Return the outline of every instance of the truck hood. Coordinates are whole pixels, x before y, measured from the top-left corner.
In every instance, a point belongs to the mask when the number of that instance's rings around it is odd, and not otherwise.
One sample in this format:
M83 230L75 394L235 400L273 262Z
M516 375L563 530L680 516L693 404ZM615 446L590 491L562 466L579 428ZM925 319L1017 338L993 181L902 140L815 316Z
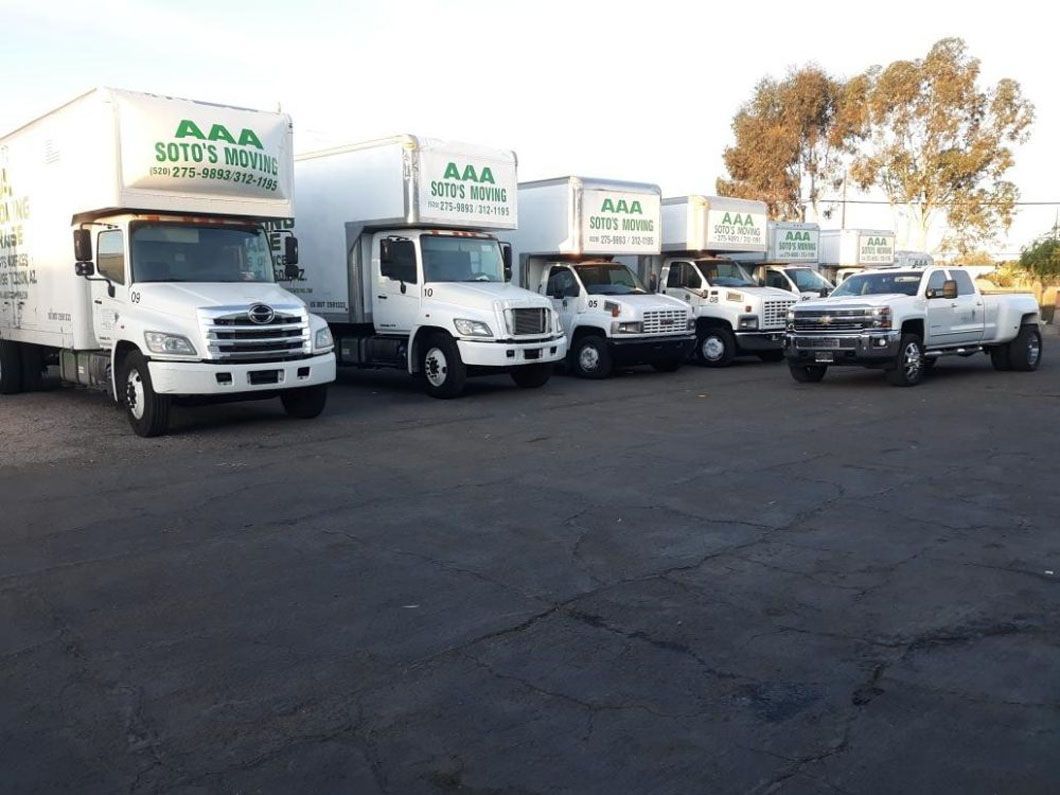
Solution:
M794 307L798 310L815 310L873 308L887 305L896 300L905 299L910 297L900 293L893 293L889 294L878 294L874 295L831 297L823 299L804 301L800 302Z
M459 307L491 312L497 308L548 308L552 305L547 299L528 290L509 283L493 282L432 282L424 285L424 289L431 289L433 300Z
M713 286L709 289L725 292L737 292L742 293L746 296L759 298L763 300L771 300L784 299L791 300L795 299L794 294L788 291L777 288L757 286L743 287L724 287L720 286L716 287Z
M638 295L600 295L592 296L602 301L607 301L615 303L622 307L621 316L634 315L639 316L646 311L661 310L681 310L690 313L688 304L675 298L660 294L645 293Z
M167 315L188 317L197 309L222 307L245 308L257 303L266 304L272 307L304 308L304 301L275 284L259 282L217 283L147 283L133 284L131 292L138 292L141 297L140 303L155 312Z

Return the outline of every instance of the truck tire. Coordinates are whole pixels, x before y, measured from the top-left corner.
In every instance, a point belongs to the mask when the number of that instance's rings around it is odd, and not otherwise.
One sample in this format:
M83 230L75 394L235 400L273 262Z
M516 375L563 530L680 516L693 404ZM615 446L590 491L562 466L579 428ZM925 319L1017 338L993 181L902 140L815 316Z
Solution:
M677 371L683 364L683 357L674 357L676 358L663 359L658 361L652 362L652 366L656 371L661 372L668 373Z
M1017 336L1008 346L1008 357L1012 370L1026 372L1037 370L1040 363L1042 348L1042 339L1040 331L1036 326L1027 324L1022 326Z
M724 327L718 326L704 328L697 336L695 355L697 360L701 365L711 367L725 367L731 364L736 354L736 346L735 339L731 331Z
M762 362L781 362L784 358L784 352L781 350L766 350L757 352L756 355Z
M793 379L797 382L802 383L818 383L823 379L828 369L827 365L807 365L789 364L789 370Z
M22 381L23 377L20 344L9 340L0 340L0 394L16 394L22 391Z
M552 364L536 364L518 367L511 371L510 375L515 384L521 388L528 389L538 388L546 384L551 377L553 369Z
M164 434L167 430L171 402L169 398L154 392L147 363L140 351L131 351L125 356L120 365L117 386L120 404L124 409L131 427L138 436L149 438Z
M914 334L903 334L900 340L898 353L892 369L887 370L886 378L892 385L905 387L914 386L920 383L925 371L923 364L923 345L920 337Z
M990 356L994 369L998 371L1009 371L1013 368L1010 359L1010 350L1009 345L1003 345L994 347L990 349Z
M42 375L44 367L43 351L38 345L22 344L21 350L22 390L27 392L40 390L44 382Z
M326 406L327 396L327 387L323 385L312 386L287 390L281 393L280 397L284 410L289 417L300 419L313 419L320 415Z
M447 334L435 333L426 339L420 349L420 371L427 394L438 399L450 399L462 394L466 381L467 370L460 356L459 349L454 339Z
M609 377L612 373L613 367L612 359L606 338L599 335L593 334L584 336L578 339L569 355L571 368L578 377L589 379L601 379Z

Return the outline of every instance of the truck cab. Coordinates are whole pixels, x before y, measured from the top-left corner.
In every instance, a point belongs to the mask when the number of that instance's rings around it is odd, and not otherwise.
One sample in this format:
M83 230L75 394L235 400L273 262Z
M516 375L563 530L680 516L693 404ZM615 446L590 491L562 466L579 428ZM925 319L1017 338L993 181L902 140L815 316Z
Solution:
M800 264L770 264L758 266L755 270L755 278L761 286L784 290L797 296L801 300L808 300L827 296L835 286L826 279L812 266Z

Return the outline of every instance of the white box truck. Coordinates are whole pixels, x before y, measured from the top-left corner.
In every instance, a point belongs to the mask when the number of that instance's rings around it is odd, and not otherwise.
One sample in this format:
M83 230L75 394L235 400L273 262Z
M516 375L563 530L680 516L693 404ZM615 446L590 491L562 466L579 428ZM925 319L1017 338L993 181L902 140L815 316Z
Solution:
M692 195L662 200L662 254L640 257L639 271L658 291L686 302L693 309L696 331L695 358L702 365L716 367L729 366L737 355L753 354L765 361L780 361L783 357L782 344L787 310L797 300L790 292L758 285L747 270L732 257L751 255L764 256L767 250L767 209L765 203L725 197Z
M871 229L840 229L838 230L822 230L820 237L820 268L823 275L836 285L840 284L848 276L866 269L873 269L892 266L895 261L895 233L887 230Z
M927 252L908 250L899 250L894 252L894 258L893 263L895 267L911 269L926 269L934 266L934 259L932 255Z
M813 223L778 221L768 221L768 248L764 260L754 263L753 274L760 285L784 290L804 300L826 297L835 286L818 272L819 243L820 227Z
M584 378L606 378L617 365L649 364L659 371L676 371L687 357L693 341L691 312L683 302L649 292L630 268L615 257L657 254L660 248L660 188L649 184L571 176L519 184L520 227L510 238L521 284L547 297L560 319L569 344L568 370Z
M299 156L295 161L299 208L296 223L306 269L303 277L289 286L329 322L336 340L340 365L370 368L401 368L420 378L428 394L442 399L459 396L469 375L509 373L517 385L528 388L543 386L566 353L566 343L558 316L546 299L510 283L510 250L499 242L495 232L512 229L518 224L515 153L409 135L402 135Z
M246 399L279 396L289 415L312 418L324 408L327 384L335 379L335 359L326 322L309 314L303 302L278 286L264 220L292 216L292 128L288 116L112 89L96 89L0 139L0 392L9 394L37 387L47 364L57 364L62 381L107 390L123 406L136 433L149 437L166 431L170 404L177 399ZM297 267L297 245L292 237L285 244L286 268Z

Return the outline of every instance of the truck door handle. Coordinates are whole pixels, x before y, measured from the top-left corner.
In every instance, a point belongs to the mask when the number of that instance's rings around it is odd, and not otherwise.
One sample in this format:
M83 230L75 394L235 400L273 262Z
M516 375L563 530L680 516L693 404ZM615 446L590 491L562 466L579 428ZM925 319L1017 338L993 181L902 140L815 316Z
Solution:
M101 305L102 305L102 300L100 299L94 299L94 304Z
M388 296L384 295L377 295L377 298L384 300L387 300Z

